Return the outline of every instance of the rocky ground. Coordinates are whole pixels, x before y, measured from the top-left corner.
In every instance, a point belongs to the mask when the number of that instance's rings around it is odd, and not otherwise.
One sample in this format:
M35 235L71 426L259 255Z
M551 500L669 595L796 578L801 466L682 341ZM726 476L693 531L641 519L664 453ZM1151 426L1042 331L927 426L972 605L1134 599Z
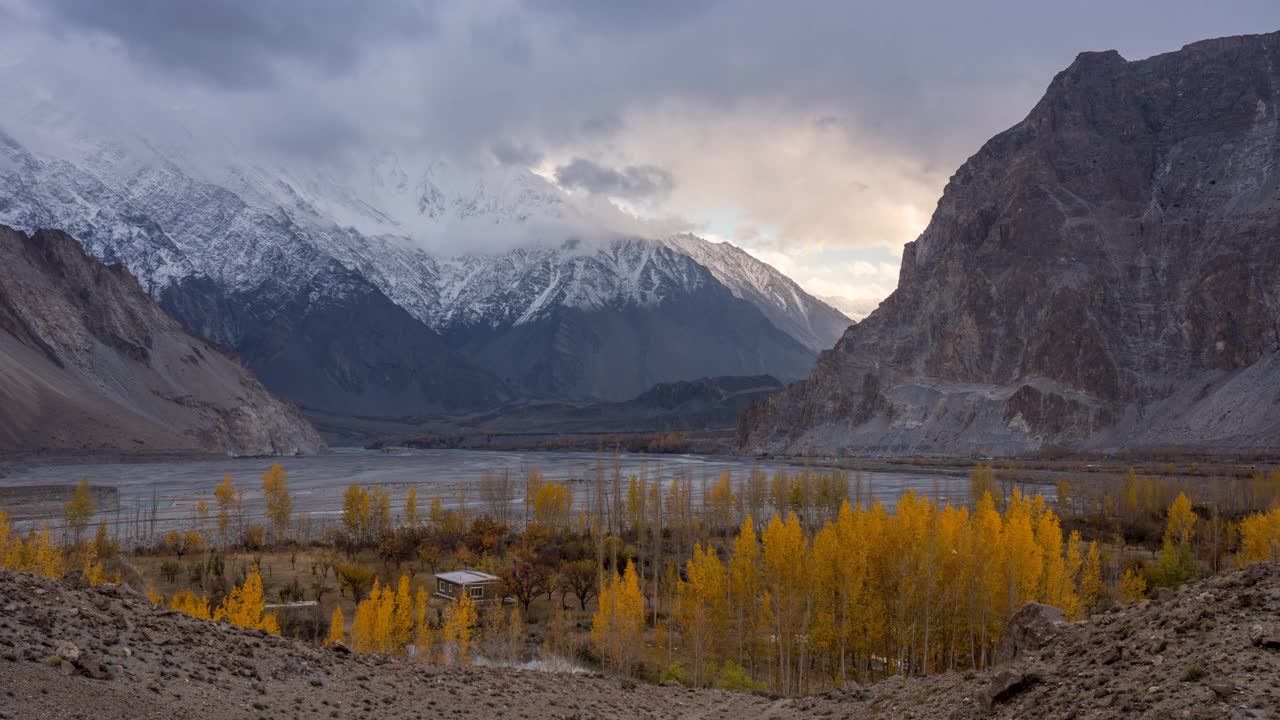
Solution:
M656 686L605 677L480 668L425 666L378 656L353 655L202 621L155 608L128 588L89 588L0 571L0 719L29 720L48 718L225 720L235 718L679 718L1113 718L1280 718L1280 564L1267 564L1166 592L1152 601L1108 612L1085 623L1056 623L1052 609L1037 607L1021 614L1005 650L1008 661L991 672L904 678L797 699Z

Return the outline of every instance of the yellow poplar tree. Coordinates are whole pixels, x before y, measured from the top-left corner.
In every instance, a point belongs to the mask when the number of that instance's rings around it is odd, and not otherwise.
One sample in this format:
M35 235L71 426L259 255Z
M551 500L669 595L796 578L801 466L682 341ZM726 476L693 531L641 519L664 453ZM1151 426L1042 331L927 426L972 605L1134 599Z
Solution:
M64 506L64 517L66 526L72 530L73 546L78 547L84 532L96 510L87 477L84 477L78 484L73 496Z
M230 545L231 530L230 526L232 515L238 495L237 490L228 473L222 482L215 489L215 498L217 505L217 527L224 548Z
M726 573L713 548L709 546L704 553L700 544L695 544L692 558L686 564L687 580L680 581L677 589L676 618L684 632L683 637L693 654L694 684L700 687L703 683L703 669L707 661L707 656L716 640L723 637L727 628L728 618Z
M1121 599L1125 602L1133 602L1145 597L1147 589L1147 582L1143 573L1135 568L1127 568L1121 577L1118 588Z
M370 521L369 494L354 480L344 492L342 515L342 522L346 530L355 537L364 539L368 536Z
M629 675L633 669L634 660L641 645L644 622L643 600L634 563L629 562L621 578L612 573L606 580L598 597L598 610L593 614L592 638L601 656L617 671Z
M416 526L419 522L419 513L417 499L416 486L411 485L408 491L404 507L404 520L405 524L411 527Z
M463 593L446 609L442 634L444 642L452 652L452 661L461 664L468 662L470 647L474 640L477 621L477 611L474 603L466 593Z
M754 659L756 651L756 639L759 635L757 626L761 589L759 564L760 550L754 527L754 520L749 514L740 526L740 531L734 542L728 568L728 586L730 605L733 609L733 638L739 664L746 665L748 654Z
M207 595L196 596L192 590L181 590L174 594L169 603L169 609L187 614L198 619L207 620L213 620L213 615Z
M1280 559L1280 507L1265 513L1255 513L1240 521L1240 549L1239 560L1241 565Z
M265 613L265 602L261 577L256 565L253 565L243 585L236 587L215 613L216 619L225 619L233 625L254 630L263 630L278 635L280 631L278 622L274 615Z
M1163 537L1160 567L1161 574L1160 583L1169 586L1178 585L1191 579L1195 574L1195 560L1192 542L1197 517L1192 508L1191 502L1184 493L1180 493L1169 508L1165 533Z
M1103 590L1103 581L1101 571L1101 556L1096 541L1091 541L1083 563L1079 588L1080 603L1085 614L1091 614L1101 598Z
M273 538L276 543L282 542L286 536L291 525L292 507L291 500L287 487L288 474L279 463L275 463L267 471L262 474L263 488L266 504L266 515L272 529Z
M324 642L327 645L337 642L345 642L345 619L342 610L340 606L335 606L331 618L329 630Z
M779 680L778 687L783 694L794 694L799 691L796 673L801 662L799 644L806 623L807 567L808 548L798 517L793 511L784 523L775 513L763 534L762 573L763 583L771 599L770 614L773 620L774 649Z

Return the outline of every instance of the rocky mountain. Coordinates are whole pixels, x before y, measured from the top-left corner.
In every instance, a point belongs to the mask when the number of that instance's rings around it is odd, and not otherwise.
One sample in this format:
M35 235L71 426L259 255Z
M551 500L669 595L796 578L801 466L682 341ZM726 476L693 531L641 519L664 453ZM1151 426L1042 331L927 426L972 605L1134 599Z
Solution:
M821 356L811 377L746 413L740 424L740 441L745 448L792 453L1008 453L1051 446L1108 449L1134 447L1274 448L1280 426L1280 172L1280 33L1204 41L1147 60L1127 61L1115 52L1085 52L1054 78L1043 98L1023 121L990 140L952 176L926 231L905 249L898 288L880 307Z
M1274 678L1280 670L1280 628L1274 621L1280 606L1280 566L1266 563L1160 592L1152 600L1116 607L1085 622L1065 623L1056 609L1031 603L1011 621L1008 636L1018 639L992 670L893 677L867 685L855 683L819 695L785 698L754 693L662 686L590 673L565 673L415 662L377 654L355 654L194 618L156 606L128 586L97 586L0 570L0 606L7 610L0 634L0 717L36 720L86 716L105 720L178 717L205 720L340 714L351 707L376 709L378 717L396 720L421 717L423 707L445 707L456 718L492 718L497 713L541 720L566 717L729 718L747 715L775 719L826 717L934 719L1119 717L1188 718L1267 718L1274 705Z
M688 233L666 238L665 243L704 266L737 297L748 301L760 309L773 324L815 352L830 348L853 322L839 310L803 290L797 283L770 265L759 260L740 248L726 242L713 242Z
M59 231L41 231L31 236L0 225L0 451L58 450L215 452L236 455L270 455L308 453L324 450L324 444L309 423L291 406L273 397L233 355L192 334L164 312L122 265L106 266L86 254L77 240Z
M443 339L390 300L370 282L323 251L322 238L277 209L255 207L219 185L198 180L173 165L157 161L134 168L132 157L109 147L96 149L82 164L36 156L12 139L0 135L0 220L27 230L58 226L77 236L89 252L108 263L124 263L166 310L205 338L233 347L271 389L307 407L343 413L402 414L500 402L511 396L502 381L449 350Z
M807 374L829 321L815 300L755 264L738 263L755 276L735 283L730 264L713 271L670 244L590 230L596 219L553 185L524 169L501 167L476 175L440 162L380 157L360 177L211 161L208 153L135 138L98 139L86 123L58 117L56 138L44 137L45 128L27 129L27 143L0 132L0 220L22 229L62 227L104 261L124 263L167 310L194 330L237 351L270 388L313 410L336 414L396 416L493 406L517 397L624 400L659 382L715 375L772 374L791 380ZM479 250L460 256L434 254L424 249L441 237L474 238Z

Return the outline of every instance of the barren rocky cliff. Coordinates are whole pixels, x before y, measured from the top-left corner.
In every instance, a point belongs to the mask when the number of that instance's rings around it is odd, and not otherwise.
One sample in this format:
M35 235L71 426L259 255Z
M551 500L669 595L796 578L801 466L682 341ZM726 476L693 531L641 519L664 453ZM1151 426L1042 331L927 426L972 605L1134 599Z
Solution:
M294 407L272 396L233 354L191 334L168 315L142 289L128 270L119 265L107 266L86 255L79 242L60 231L42 231L29 235L0 226L0 451L166 451L260 455L286 455L321 451L325 443Z
M1280 33L1202 41L1174 52L1131 63L1114 51L1083 53L1053 80L1043 98L1023 121L987 142L950 180L926 231L905 249L898 288L878 309L822 355L810 377L745 414L739 427L743 448L790 453L936 452L1002 454L1054 446L1106 449L1173 445L1238 450L1274 446L1280 428Z
M1260 563L1245 570L1160 593L1154 599L1112 609L1083 623L1064 623L1055 609L1032 604L1013 617L1001 664L989 672L891 679L868 686L853 685L817 696L794 698L659 686L596 675L575 675L506 669L425 665L374 655L355 655L197 619L159 608L125 586L82 587L75 580L55 581L0 570L0 718L30 720L60 718L229 720L235 718L619 718L1090 718L1270 718L1280 706L1275 678L1280 671L1280 566Z

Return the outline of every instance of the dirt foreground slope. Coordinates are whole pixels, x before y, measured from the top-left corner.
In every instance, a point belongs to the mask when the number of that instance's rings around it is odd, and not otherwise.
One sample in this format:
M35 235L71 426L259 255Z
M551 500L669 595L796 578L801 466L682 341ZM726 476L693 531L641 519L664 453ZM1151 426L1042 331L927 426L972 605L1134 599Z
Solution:
M823 717L846 718L1280 718L1280 565L1270 563L1168 592L1158 599L1098 616L1090 623L1029 625L1027 634L1049 638L1023 644L1020 656L992 672L893 680L807 698L789 699L628 683L615 678L479 668L447 668L337 652L161 611L127 588L89 588L0 571L0 718L31 720L50 718L219 720L237 718L722 718L737 720Z

